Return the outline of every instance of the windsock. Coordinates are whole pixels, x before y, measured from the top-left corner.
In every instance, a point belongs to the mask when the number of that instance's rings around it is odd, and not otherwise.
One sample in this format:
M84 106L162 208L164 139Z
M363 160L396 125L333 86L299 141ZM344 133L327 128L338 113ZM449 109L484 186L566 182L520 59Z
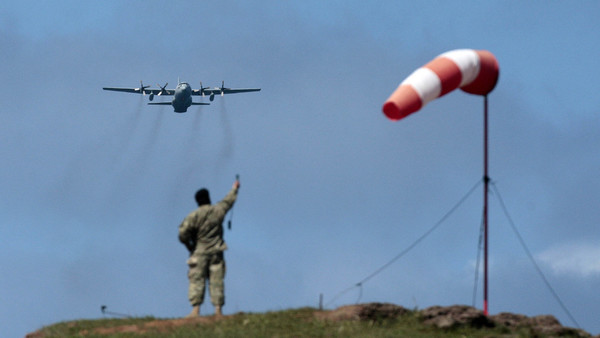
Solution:
M486 95L493 90L497 82L499 74L499 65L493 54L484 50L458 49L441 54L426 65L416 70L404 80L383 105L383 112L389 119L397 121L419 110L429 102L448 93L453 90L459 88L468 93L478 95Z

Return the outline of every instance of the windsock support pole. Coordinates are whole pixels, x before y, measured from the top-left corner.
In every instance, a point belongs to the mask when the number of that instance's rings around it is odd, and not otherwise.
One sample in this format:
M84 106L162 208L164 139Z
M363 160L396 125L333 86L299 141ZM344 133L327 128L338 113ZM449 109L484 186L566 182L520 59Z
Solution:
M487 94L484 97L484 179L484 208L483 212L484 216L484 284L483 307L484 315L488 316L489 312L488 311L488 188L490 179L488 175L488 103Z

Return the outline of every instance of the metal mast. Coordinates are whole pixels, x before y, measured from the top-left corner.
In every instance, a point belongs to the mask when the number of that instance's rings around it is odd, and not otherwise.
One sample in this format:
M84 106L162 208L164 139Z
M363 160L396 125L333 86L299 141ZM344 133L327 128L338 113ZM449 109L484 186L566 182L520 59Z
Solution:
M483 212L484 216L484 305L484 314L488 316L488 188L490 179L488 175L488 107L487 94L484 97L484 178L483 176L484 184L484 208Z

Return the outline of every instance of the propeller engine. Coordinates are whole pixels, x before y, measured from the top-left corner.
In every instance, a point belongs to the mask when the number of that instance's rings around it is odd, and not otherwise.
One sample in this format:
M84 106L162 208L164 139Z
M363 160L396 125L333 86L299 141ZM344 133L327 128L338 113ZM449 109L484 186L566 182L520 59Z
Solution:
M146 95L145 89L151 87L149 86L143 86L143 84L141 80L140 83L140 88L136 88L134 89L140 92L144 95Z
M157 84L157 85L160 89L159 93L158 94L159 96L163 94L168 94L166 90L166 86L169 84L167 83L166 82L164 86L161 86Z
M199 92L202 97L206 96L205 95L204 91L205 87L204 89L202 82L200 80L200 87Z
M224 81L222 81L222 84L220 88L216 87L211 87L213 88L207 87L209 88L202 87L202 83L200 83L201 87L200 91L202 94L203 97L205 93L204 91L206 88L209 93L210 93L209 98L210 101L214 101L215 95L215 94L220 92L220 96L224 96L225 92Z

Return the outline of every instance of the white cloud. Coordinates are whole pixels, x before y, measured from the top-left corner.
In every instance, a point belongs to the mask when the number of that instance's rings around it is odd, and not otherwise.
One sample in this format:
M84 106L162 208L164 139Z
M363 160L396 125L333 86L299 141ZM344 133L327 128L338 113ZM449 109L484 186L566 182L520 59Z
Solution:
M574 275L578 277L590 277L596 275L600 275L600 244L582 243L567 243L551 248L538 255L538 260L549 266L555 274L561 274Z

